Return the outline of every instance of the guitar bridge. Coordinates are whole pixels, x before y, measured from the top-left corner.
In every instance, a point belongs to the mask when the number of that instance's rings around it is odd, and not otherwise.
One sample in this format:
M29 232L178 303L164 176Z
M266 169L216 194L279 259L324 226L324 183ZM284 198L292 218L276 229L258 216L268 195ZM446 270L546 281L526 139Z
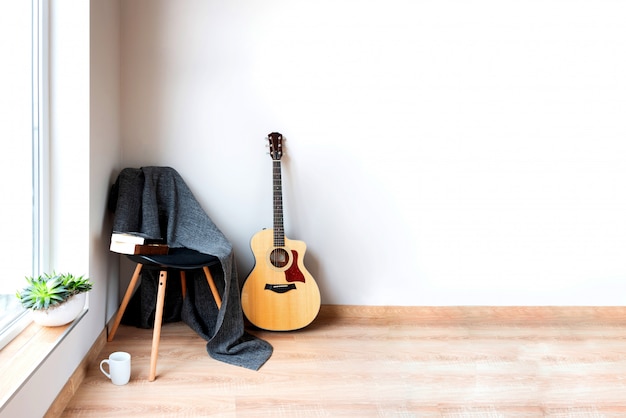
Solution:
M285 293L291 290L295 290L297 286L293 283L289 284L266 284L265 286L265 290L269 290L278 293Z

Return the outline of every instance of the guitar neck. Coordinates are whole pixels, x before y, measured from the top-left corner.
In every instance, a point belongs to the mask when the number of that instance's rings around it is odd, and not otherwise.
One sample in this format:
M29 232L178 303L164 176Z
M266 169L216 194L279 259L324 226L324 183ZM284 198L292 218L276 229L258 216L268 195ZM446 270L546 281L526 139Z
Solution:
M281 175L281 165L280 160L273 160L273 221L274 243L274 247L285 247L285 242L283 216L282 182Z

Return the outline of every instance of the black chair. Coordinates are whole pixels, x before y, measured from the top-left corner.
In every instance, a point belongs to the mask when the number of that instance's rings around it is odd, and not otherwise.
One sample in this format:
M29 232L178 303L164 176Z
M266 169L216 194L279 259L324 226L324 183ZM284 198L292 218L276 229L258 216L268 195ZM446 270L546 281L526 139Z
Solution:
M108 336L108 341L112 341L136 286L143 268L158 271L158 285L146 292L145 297L154 297L157 306L152 312L152 306L141 305L140 320L146 320L144 314L151 315L154 311L154 329L151 355L150 382L156 378L156 366L163 314L168 270L180 272L183 292L186 288L186 278L191 276L190 271L195 270L193 277L202 278L196 271L203 271L209 286L206 293L210 292L219 310L230 305L231 300L221 299L209 267L214 265L223 271L224 261L232 257L232 246L206 213L178 172L170 167L147 166L139 168L126 168L121 171L111 189L108 205L114 216L112 230L119 232L136 233L148 238L159 239L169 245L169 253L165 255L148 254L134 255L126 255L133 261L138 263ZM230 268L224 274L225 287L231 284L233 276ZM191 296L182 293L182 301ZM153 324L141 323L148 326Z
M108 336L109 343L113 340L140 276L143 267L150 268L155 268L159 270L159 278L151 353L149 381L154 381L156 377L156 370L164 304L168 270L177 270L180 274L183 300L186 295L186 270L202 269L206 278L218 309L221 307L221 298L210 271L210 266L219 265L219 261L217 257L185 248L170 248L169 253L165 255L126 255L129 259L137 263L137 265Z

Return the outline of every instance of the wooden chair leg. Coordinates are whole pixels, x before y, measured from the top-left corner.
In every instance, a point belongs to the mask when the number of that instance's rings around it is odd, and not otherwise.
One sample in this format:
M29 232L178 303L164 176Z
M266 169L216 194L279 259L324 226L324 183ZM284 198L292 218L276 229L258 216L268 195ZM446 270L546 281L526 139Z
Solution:
M221 307L221 298L218 291L215 283L211 273L208 267L204 265L203 269L208 283L218 308L219 310Z
M139 278L142 267L142 264L138 263L136 267L124 297L121 304L114 322L112 325L107 338L108 342L113 341L114 337L122 319L124 313L130 300Z
M156 377L156 367L158 355L158 351L161 329L166 287L167 275L167 271L164 270L160 272L158 287L156 308L153 335L151 355L150 368L149 381L154 381Z
M184 270L180 270L179 272L180 274L181 284L182 298L184 299L186 296L186 275Z

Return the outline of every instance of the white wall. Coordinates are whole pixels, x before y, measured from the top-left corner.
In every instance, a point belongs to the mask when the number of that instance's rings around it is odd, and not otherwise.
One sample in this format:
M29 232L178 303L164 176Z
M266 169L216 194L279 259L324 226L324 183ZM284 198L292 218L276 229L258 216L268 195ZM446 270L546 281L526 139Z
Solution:
M50 4L51 51L50 78L51 91L50 132L51 165L50 174L52 211L51 215L50 268L88 275L95 283L89 295L89 311L4 408L0 412L0 417L38 417L44 414L105 327L105 323L117 307L117 258L111 256L107 247L110 230L110 218L106 213L106 198L111 179L117 172L120 159L119 118L119 1L93 0L89 2L70 0L52 0Z
M120 109L120 0L91 0L91 5L90 102L90 163L89 167L90 189L90 251L89 258L91 271L96 271L101 277L101 282L104 288L97 301L98 311L103 313L107 322L118 309L119 266L120 256L109 251L110 236L112 225L112 217L107 208L109 190L121 168Z
M207 210L234 244L243 278L254 263L247 243L253 232L271 225L271 161L265 153L263 137L274 129L285 134L287 155L283 160L286 236L309 243L305 262L321 287L324 303L379 305L553 305L614 305L626 301L626 163L626 124L622 123L626 109L626 30L622 21L626 6L614 1L427 1L283 1L125 0L122 4L122 109L123 165L173 165L183 174Z

